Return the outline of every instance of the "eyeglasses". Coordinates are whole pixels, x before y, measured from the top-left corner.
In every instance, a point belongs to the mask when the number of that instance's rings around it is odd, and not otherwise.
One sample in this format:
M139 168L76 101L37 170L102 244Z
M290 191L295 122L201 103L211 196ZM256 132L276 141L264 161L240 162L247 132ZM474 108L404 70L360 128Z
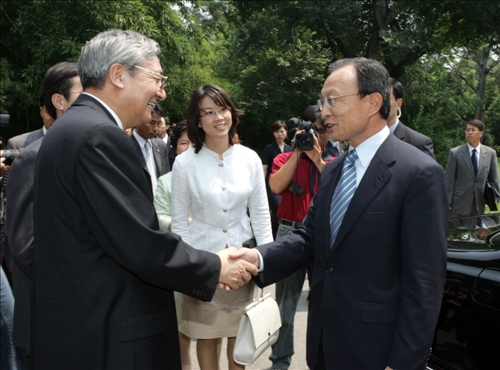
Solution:
M202 109L202 111L206 114L202 115L200 113L200 118L206 117L208 119L214 119L217 115L221 114L219 115L223 116L229 112L231 112L231 107L222 107L221 109L217 111L205 110Z
M168 80L168 76L164 76L159 73L155 72L145 68L136 65L133 67L140 69L149 73L155 77L160 83L160 89L164 89L166 86Z
M333 108L335 103L335 99L337 99L350 96L358 95L360 93L358 92L359 93L344 94L346 95L336 96L331 96L326 98L322 98L318 100L318 106L321 111L323 108L323 104L327 104L326 105L329 109Z

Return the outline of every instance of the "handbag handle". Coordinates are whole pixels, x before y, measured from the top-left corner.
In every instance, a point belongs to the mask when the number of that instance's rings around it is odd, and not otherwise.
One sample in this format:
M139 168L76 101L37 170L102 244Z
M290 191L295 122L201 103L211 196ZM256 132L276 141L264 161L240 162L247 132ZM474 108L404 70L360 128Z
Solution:
M256 283L254 286L253 298L253 302L257 301L259 299L258 294L259 296L259 290L261 291L260 298L262 298L264 294L264 290L259 288Z

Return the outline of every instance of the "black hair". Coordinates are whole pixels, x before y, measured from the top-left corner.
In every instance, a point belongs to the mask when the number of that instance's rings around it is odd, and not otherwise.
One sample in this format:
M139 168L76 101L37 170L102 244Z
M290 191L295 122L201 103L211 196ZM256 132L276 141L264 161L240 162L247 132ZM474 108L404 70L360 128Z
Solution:
M78 76L77 63L65 61L57 64L49 68L45 74L42 84L42 96L43 104L40 106L45 106L46 110L53 119L57 119L56 110L52 102L52 95L57 93L63 95L69 101L69 92L73 85L72 77Z
M356 71L358 84L358 93L361 98L373 93L377 93L381 94L383 100L379 112L382 118L386 120L389 116L390 110L390 99L391 87L389 79L389 74L385 67L379 62L373 59L361 58L349 58L339 60L331 64L329 68L329 74L342 67L350 65L353 65Z

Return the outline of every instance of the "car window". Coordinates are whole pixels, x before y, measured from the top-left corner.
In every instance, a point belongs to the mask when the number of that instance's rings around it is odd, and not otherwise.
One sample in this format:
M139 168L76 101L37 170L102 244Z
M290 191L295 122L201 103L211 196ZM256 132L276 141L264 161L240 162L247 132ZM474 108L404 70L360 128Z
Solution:
M500 249L500 214L497 213L493 214L483 215L474 217L450 219L448 234L448 249L463 250L496 250Z

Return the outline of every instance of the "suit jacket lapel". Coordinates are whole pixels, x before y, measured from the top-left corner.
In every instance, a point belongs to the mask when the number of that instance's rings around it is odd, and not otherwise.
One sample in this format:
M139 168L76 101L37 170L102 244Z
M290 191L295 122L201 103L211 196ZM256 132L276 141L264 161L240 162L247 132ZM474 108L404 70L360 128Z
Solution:
M141 165L146 171L149 174L145 160L144 156L143 151L134 135L131 135L130 138L133 145L137 152L138 157L139 155Z
M151 141L152 143L152 147L154 158L157 174L159 174L162 172L161 169L161 162L162 164L161 157L161 152L160 147L156 141L157 140L152 139Z
M390 179L392 174L388 166L396 161L396 149L400 142L394 135L389 135L387 139L382 144L375 154L362 179L352 199L346 212L338 233L334 244L332 248L327 247L327 257L330 257L333 252L338 246L356 223L367 207Z
M474 173L474 169L473 168L469 150L467 144L464 144L459 150L458 156L460 156L461 160L463 160L467 168L468 168L473 179L476 177Z
M480 148L479 158L479 162L477 178L480 179L487 167L487 163L489 162L488 153L484 145L481 145ZM488 173L484 174L484 178L488 178Z
M117 123L114 118L108 110L99 102L91 96L86 94L81 94L73 104L76 105L82 105L90 107L99 112L107 116L110 120L116 124L118 124Z
M400 121L393 133L395 136L401 140L403 140L405 137L405 133L404 126L401 121Z

